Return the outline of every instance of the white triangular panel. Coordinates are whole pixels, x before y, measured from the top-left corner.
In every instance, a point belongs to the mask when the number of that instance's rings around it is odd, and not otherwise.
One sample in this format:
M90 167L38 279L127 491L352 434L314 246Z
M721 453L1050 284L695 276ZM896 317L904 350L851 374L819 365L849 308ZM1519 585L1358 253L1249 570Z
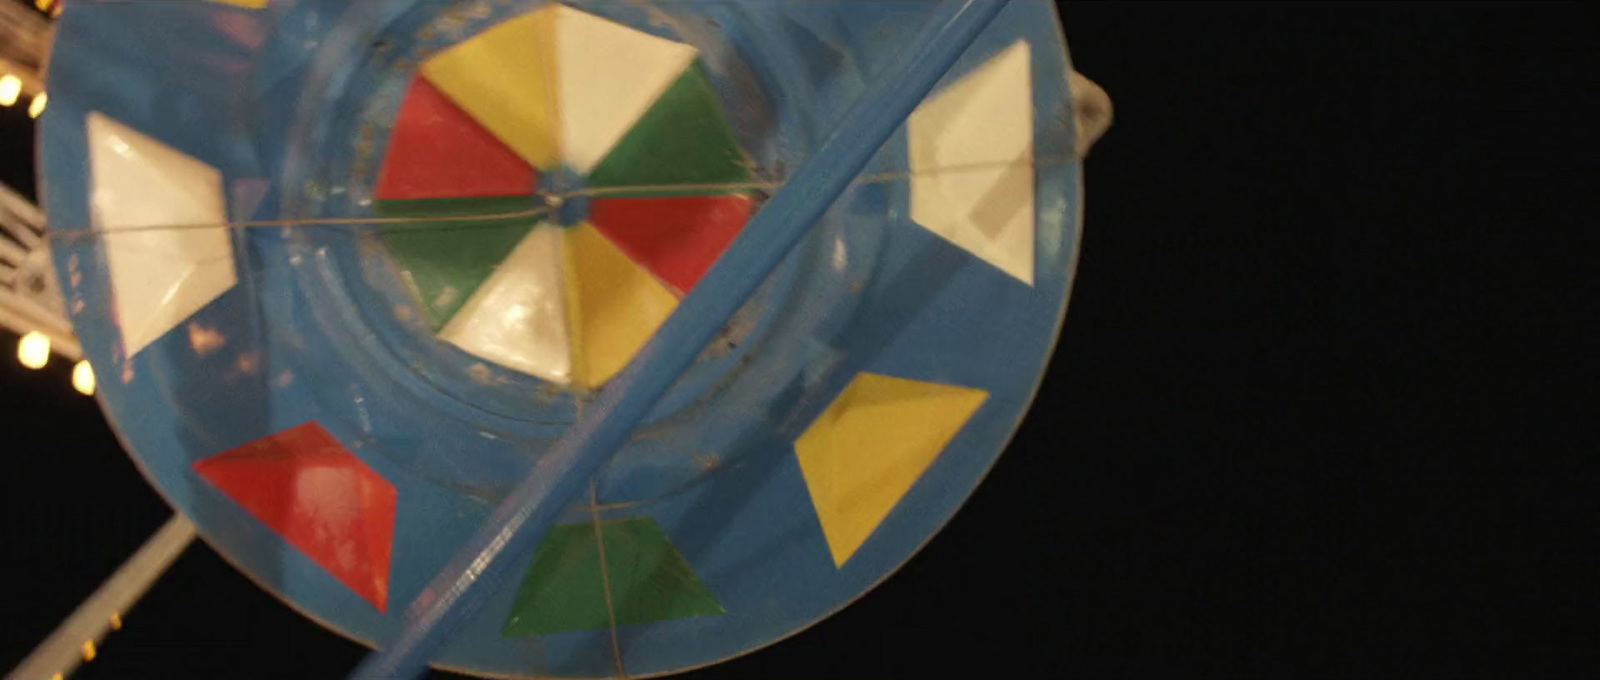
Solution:
M497 364L556 383L567 384L571 379L571 359L563 283L564 239L562 230L548 226L541 226L530 232L442 330L439 337L474 355Z
M699 55L694 47L654 36L581 11L560 6L556 29L556 44L563 160L579 174L589 174L671 85L679 79Z
M1034 281L1035 214L1034 103L1030 44L1020 40L998 56L924 103L909 120L908 131L911 171L912 217L914 221L1031 286Z
M92 185L90 202L94 226L102 235L111 281L117 323L121 332L126 356L133 356L237 284L221 171L99 113L90 113L87 123Z

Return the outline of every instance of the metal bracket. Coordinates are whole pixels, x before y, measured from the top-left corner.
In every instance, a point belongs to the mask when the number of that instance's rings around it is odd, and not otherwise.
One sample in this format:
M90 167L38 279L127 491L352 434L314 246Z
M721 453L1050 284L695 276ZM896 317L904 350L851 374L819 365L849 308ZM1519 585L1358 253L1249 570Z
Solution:
M79 343L73 331L56 278L45 232L46 217L30 200L4 186L0 186L0 325L19 335L37 331L49 336L53 352L75 362L82 357Z
M1113 103L1104 89L1077 71L1072 71L1069 75L1069 84L1073 99L1077 137L1075 152L1079 158L1086 158L1091 148L1112 126L1114 115Z

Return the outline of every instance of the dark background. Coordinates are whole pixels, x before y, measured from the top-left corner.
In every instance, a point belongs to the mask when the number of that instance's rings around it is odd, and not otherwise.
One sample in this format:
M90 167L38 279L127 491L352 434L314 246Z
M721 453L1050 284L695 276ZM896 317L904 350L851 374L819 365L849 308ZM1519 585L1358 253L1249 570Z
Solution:
M1596 219L1600 12L1580 5L1177 5L1072 3L1062 8L1078 68L1106 86L1117 103L1117 125L1088 162L1088 224L1077 291L1045 388L1012 447L963 512L901 573L848 610L791 640L697 675L704 678L916 677L968 672L1086 676L1600 676L1600 444L1595 327L1600 234ZM64 361L36 373L0 358L1 510L9 524L0 572L0 666L17 661L163 521L169 510L132 468L90 400L73 393ZM196 544L76 678L339 678L364 650L304 620ZM0 136L6 182L25 152ZM25 128L20 107L0 113L8 136Z

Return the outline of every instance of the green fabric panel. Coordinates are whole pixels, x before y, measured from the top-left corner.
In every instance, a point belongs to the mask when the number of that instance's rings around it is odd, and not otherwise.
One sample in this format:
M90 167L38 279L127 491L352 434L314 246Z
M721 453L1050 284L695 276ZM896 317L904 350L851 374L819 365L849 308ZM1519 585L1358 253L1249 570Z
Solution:
M639 518L602 523L607 567L618 625L642 624L725 613L723 609L652 518ZM516 597L511 614L502 630L507 638L609 628L610 623L594 527L590 523L554 526L539 548Z
M436 221L442 219L526 212L532 208L531 197L502 197L477 199L446 199L378 202L376 212L379 217L416 219L416 223L382 224L379 229L404 277L417 295L431 327L436 333L451 319L535 225L536 217L453 221Z

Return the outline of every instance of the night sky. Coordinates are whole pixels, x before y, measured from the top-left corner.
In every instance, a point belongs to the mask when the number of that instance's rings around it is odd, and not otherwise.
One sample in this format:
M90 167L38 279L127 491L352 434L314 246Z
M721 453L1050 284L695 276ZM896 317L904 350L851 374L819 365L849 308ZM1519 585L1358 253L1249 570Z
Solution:
M33 162L34 156L33 120L27 116L27 102L25 98L15 106L0 109L0 181L18 191L31 196L34 190Z
M1600 361L1596 360L1599 162L1600 12L1583 4L1193 5L1073 3L1063 9L1077 67L1106 87L1117 104L1117 125L1088 161L1088 229L1072 309L1042 392L1012 446L964 511L897 576L841 614L769 650L695 674L699 678L938 677L957 669L980 675L1106 677L1592 677L1600 663ZM0 502L10 523L0 575L0 616L0 666L17 662L167 516L165 506L122 453L91 400L72 392L64 362L30 373L9 358L10 337L0 358L0 407L8 434ZM339 678L364 651L294 614L202 546L194 546L77 678ZM0 112L0 177L22 186L31 155L22 111Z
M24 97L13 107L0 108L0 182L26 194L32 195L34 183L32 172L34 154L32 121L27 114L29 99ZM0 2L20 4L33 8L33 3L20 0L0 0Z

